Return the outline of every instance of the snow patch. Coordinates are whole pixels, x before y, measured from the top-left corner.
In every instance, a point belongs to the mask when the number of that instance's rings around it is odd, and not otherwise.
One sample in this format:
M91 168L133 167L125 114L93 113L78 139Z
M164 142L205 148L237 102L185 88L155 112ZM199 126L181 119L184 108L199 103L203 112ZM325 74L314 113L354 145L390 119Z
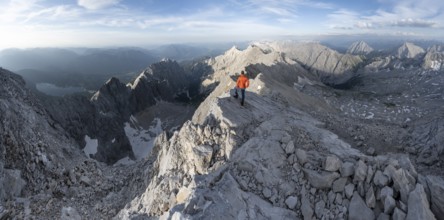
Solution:
M150 126L148 130L146 130L138 126L137 119L131 115L130 122L125 123L124 131L132 147L133 152L137 160L143 159L150 153L152 148L154 144L154 140L156 136L163 132L161 120L158 118L154 119L153 124L155 125Z
M92 139L87 135L85 135L85 140L86 144L83 150L87 157L90 158L90 155L95 155L97 153L98 141L97 139Z
M441 69L442 63L438 61L434 61L436 60L432 61L431 62L431 68L436 71L439 71Z

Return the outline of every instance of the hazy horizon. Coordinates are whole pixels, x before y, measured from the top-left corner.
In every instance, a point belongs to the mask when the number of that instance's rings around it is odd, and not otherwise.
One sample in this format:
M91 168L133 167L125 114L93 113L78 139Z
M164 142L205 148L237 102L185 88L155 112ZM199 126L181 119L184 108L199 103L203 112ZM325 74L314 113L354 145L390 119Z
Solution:
M0 2L0 28L2 32L2 41L0 41L0 49L11 48L55 47L148 47L167 44L220 43L282 39L284 35L295 38L366 35L432 40L440 40L444 34L444 2L425 0L420 1L408 0L400 2L389 0L376 0L361 2L338 0L334 1L290 0L279 1L267 0L250 0L206 1L202 0L182 1L106 0L80 0L61 3L55 0L8 0Z

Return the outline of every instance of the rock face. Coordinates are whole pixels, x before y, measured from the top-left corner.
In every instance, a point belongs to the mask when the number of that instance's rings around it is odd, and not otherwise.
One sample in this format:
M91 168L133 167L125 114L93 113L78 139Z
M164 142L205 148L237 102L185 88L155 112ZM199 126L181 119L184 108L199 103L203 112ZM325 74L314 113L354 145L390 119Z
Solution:
M341 54L338 52L320 44L316 43L299 43L287 41L285 42L275 42L266 45L278 51L285 53L288 58L296 60L306 67L310 70L314 71L318 71L320 73L338 74L342 74L353 69L356 65L362 62L361 58L347 54Z
M313 187L317 188L318 189L327 189L331 188L332 185L335 180L340 176L338 173L334 172L323 172L319 173L315 171L304 169L304 174L305 172L306 177Z
M430 191L430 196L431 198L430 203L431 209L434 214L437 218L441 220L444 219L444 199L442 196L444 192L444 181L442 178L435 176L427 176L427 184Z
M430 69L437 71L442 70L444 67L444 46L442 45L435 45L427 49L426 55L425 55L423 63L423 68Z
M415 147L415 151L419 154L419 158L418 162L430 165L437 163L439 160L439 155L442 155L444 152L444 146L441 144L444 139L444 119L438 115L437 118L429 118L424 120L420 120L415 127L410 129L412 134L411 141L411 145Z
M63 169L68 168L75 162L68 159L74 157L76 158L81 157L80 152L76 151L77 145L72 139L66 138L66 131L59 127L55 126L55 123L40 104L35 96L25 88L25 82L21 77L6 70L0 68L0 154L0 207L4 207L4 201L10 201L17 197L26 197L38 192L45 190L47 185L52 181L63 176Z
M130 115L133 111L133 109L130 109L131 107L129 100L130 100L131 91L129 87L122 83L116 78L113 77L109 80L95 93L91 99L94 104L99 112L106 114L111 114L114 116L122 116L124 117Z
M375 216L372 210L369 208L367 206L363 199L361 198L357 192L355 192L350 202L349 213L349 219L352 220L357 220L361 219L370 220L375 219Z
M408 210L406 220L423 219L429 219L431 220L436 219L429 207L429 203L426 197L426 195L423 187L421 184L417 184L415 190L412 191L409 196L408 203Z
M126 85L122 83L116 78L112 78L105 83L89 100L82 96L71 96L59 98L55 97L54 98L42 97L41 100L53 119L58 123L74 137L82 148L86 145L85 137L87 136L97 141L97 152L91 156L95 159L110 164L112 164L125 157L135 158L131 143L124 130L124 124L130 121L131 116L136 114L161 102L178 102L188 100L192 98L189 92L199 82L195 80L195 76L186 72L177 62L168 59L153 64L138 76L136 80L131 84Z
M348 54L359 55L366 55L372 52L373 50L366 42L362 41L357 41L359 42L355 42L351 45L350 46L347 51Z
M185 71L176 61L168 60L169 59L153 64L138 76L132 84L126 85L122 84L117 78L111 78L99 91L95 93L91 100L102 113L116 113L124 117L142 110L150 106L155 104L158 100L173 101L179 94L188 90L190 85L190 80Z
M402 59L408 58L409 59L413 59L417 58L425 53L425 50L422 48L412 43L406 42L397 50L396 55L397 58Z

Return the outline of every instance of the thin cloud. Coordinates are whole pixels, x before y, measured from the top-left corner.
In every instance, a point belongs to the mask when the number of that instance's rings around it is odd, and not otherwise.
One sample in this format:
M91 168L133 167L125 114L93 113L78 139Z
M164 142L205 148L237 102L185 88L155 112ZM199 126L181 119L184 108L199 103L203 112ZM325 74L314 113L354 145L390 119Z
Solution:
M371 23L372 22L359 21L358 22L354 24L354 27L361 29L370 29L375 28L375 24Z
M105 8L116 5L122 0L78 0L78 5L83 7L87 9L94 10Z
M18 20L20 20L26 17L25 13L28 13L33 10L40 7L38 5L39 0L12 0L7 3L8 4L2 5L0 7L0 19L2 22L14 22Z
M327 15L328 20L327 25L328 23L329 28L334 29L348 30L352 30L355 26L354 22L359 19L359 15L357 12L346 9L340 9L332 13Z
M290 12L289 10L284 8L275 7L263 6L265 7L261 7L260 10L265 12L266 13L273 14L279 16L286 17L290 16L294 16L294 13Z
M374 14L370 16L365 16L361 19L365 21L377 25L375 26L386 27L394 27L433 28L437 28L440 24L435 21L439 21L444 20L444 2L440 1L423 0L419 1L415 0L406 0L402 1L388 1L388 9L381 9L377 10Z
M239 7L241 7L241 10L246 12L257 17L267 17L270 19L278 21L283 18L296 18L300 17L301 12L306 8L316 9L323 10L329 10L335 8L335 6L331 4L320 1L306 0L283 0L279 1L271 0L249 0L245 1L237 0L231 0L230 2Z
M392 25L394 26L405 27L410 27L427 28L434 27L437 23L433 21L429 21L418 19L414 19L408 18L410 19L402 19L393 23Z
M40 10L38 10L28 14L26 17L25 23L34 20L51 20L60 19L64 20L75 19L79 18L82 13L80 9L67 5L61 5L59 6L58 6L47 8Z
M410 0L400 1L383 1L384 9L380 8L372 12L365 12L368 14L362 14L362 12L353 11L346 9L337 10L327 16L329 20L328 23L329 28L334 29L341 29L345 30L352 29L359 29L363 30L367 29L378 30L387 30L390 28L436 28L441 24L435 21L444 19L443 11L444 7L444 3L436 3L429 0L417 1ZM430 7L430 5L434 5L434 7Z

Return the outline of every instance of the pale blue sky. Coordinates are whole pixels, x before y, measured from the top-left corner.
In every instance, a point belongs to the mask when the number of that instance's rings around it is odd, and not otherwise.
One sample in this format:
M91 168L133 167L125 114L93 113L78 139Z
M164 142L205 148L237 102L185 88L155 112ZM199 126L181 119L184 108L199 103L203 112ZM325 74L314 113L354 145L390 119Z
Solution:
M414 36L423 39L442 39L444 35L444 1L428 0L349 0L323 1L311 0L197 0L1 0L0 5L0 49L14 47L43 47L82 46L91 47L114 46L146 46L156 44L200 42L217 42L271 39L277 36L330 35L358 34Z

